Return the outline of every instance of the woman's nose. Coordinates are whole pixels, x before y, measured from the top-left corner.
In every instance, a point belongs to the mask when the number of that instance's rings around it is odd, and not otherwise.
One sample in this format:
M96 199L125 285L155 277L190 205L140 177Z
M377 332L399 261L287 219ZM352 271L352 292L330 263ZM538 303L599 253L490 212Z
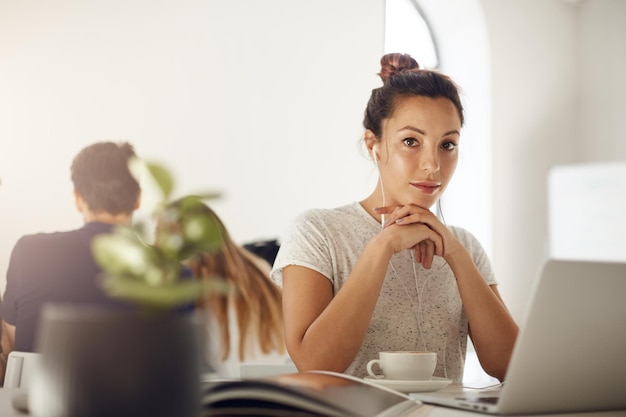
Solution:
M440 166L439 161L439 157L436 149L425 149L421 156L420 165L420 169L432 173L439 171Z

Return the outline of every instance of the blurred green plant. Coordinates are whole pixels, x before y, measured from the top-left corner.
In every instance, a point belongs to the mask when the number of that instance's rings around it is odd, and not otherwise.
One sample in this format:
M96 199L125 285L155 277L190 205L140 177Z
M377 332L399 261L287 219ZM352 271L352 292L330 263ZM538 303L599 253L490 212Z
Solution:
M223 232L218 221L203 209L203 200L220 198L219 192L197 195L187 195L174 201L170 201L174 185L174 179L170 171L160 164L141 161L135 158L130 165L131 172L139 179L145 171L153 179L160 196L152 214L156 225L153 244L147 243L144 224L138 223L131 227L117 226L112 233L98 236L92 243L92 252L97 263L103 270L102 286L110 296L132 302L144 310L153 311L172 310L183 305L191 303L207 292L226 292L224 281L200 279L194 279L189 270L185 268L183 261L200 252L218 250L223 245Z

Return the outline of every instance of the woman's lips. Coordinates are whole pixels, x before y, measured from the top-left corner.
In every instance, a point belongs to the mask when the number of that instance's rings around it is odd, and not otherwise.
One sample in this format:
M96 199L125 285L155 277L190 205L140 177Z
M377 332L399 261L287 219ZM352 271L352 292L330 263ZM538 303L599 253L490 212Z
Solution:
M411 186L417 189L421 192L427 194L433 194L438 190L441 185L440 183L430 182L419 182L417 183L411 183Z

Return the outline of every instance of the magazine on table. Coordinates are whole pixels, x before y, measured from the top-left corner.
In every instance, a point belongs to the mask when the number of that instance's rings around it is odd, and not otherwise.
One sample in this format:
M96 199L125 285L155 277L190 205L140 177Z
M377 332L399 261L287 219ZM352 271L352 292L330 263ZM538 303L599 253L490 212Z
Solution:
M312 371L308 372L295 373L237 380L205 381L202 394L203 416L238 416L307 417L311 416L324 417L390 417L413 416L418 408L423 407L420 402L403 393L365 381L359 378L339 373L323 371Z

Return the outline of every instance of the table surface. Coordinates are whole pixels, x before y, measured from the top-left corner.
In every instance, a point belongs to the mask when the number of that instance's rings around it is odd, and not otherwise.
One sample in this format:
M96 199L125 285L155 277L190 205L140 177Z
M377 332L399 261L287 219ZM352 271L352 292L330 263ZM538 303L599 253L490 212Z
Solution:
M417 409L413 416L418 417L470 417L485 416L484 414L480 414L469 411L456 410L442 407L437 407L429 405L425 405ZM12 405L12 398L17 394L28 392L24 389L14 388L0 388L0 417L24 417L29 415L15 410ZM564 417L568 416L575 417L621 417L626 416L626 410L621 411L599 412L568 414L551 414L550 417ZM536 415L535 417L542 417Z

